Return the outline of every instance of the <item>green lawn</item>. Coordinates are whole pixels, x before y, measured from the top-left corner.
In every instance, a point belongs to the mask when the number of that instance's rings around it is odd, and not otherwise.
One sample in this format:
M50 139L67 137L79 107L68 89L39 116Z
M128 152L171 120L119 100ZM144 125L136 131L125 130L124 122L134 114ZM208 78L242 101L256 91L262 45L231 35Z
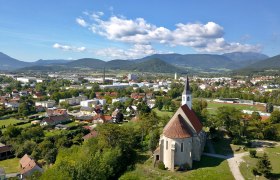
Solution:
M241 110L247 110L258 111L262 111L265 109L263 109L264 107L257 105L259 106L255 105L250 105L236 104L220 103L215 102L211 101L206 102L208 103L208 107L207 108L210 113L214 114L216 110L220 107L234 107Z
M12 158L14 159L9 159L0 161L0 167L1 167L5 169L5 173L7 174L8 173L16 173L20 171L19 166L19 159L17 158Z
M0 126L1 128L4 124L7 128L8 125L12 125L18 123L18 122L22 122L22 120L19 120L14 118L10 118L8 119L0 120Z
M119 179L122 180L137 179L141 180L152 179L150 180L171 179L177 179L181 180L190 179L198 180L207 179L223 180L225 179L230 180L234 179L231 173L226 160L204 156L202 156L202 158L200 162L194 162L193 169L188 171L182 172L173 172L166 170L161 170L156 167L152 167L152 160L150 159L143 164L137 164L135 170L126 173Z
M153 111L156 112L159 117L163 117L166 116L172 117L174 113L174 112L165 111L161 111L156 108L154 108Z
M279 146L277 147L269 148L265 148L265 152L267 153L273 169L272 174L273 172L273 177L276 179L280 179L280 148ZM255 178L251 171L253 167L256 167L256 164L258 160L258 158L252 158L249 156L245 156L243 159L246 161L240 164L240 170L245 179L255 179ZM263 156L263 152L258 152L257 155L259 157ZM262 176L259 178L257 179L261 180L265 180L266 178Z
M68 130L45 130L44 132L46 137L49 137L62 134L68 132Z

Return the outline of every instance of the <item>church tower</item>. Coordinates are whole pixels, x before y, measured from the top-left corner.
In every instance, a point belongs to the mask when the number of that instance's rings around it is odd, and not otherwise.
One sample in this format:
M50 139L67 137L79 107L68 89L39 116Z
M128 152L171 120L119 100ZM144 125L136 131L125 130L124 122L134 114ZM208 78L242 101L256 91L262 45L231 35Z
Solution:
M185 85L184 90L182 94L182 100L181 105L187 104L186 105L190 108L188 109L192 109L192 96L190 90L189 79L187 76L187 80Z

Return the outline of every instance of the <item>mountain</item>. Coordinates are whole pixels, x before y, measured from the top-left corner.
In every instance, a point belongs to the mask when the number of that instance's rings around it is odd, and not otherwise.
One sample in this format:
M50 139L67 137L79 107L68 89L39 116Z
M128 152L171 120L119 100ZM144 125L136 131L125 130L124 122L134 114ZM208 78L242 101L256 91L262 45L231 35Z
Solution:
M101 69L105 67L106 62L98 59L88 58L85 58L81 59L75 60L65 64L67 66L71 68L88 68L97 69Z
M245 67L256 62L269 58L267 55L259 53L249 52L235 52L231 53L227 53L222 55L230 59L237 63L241 63L243 68L244 67Z
M130 66L124 69L130 70L143 72L147 72L164 73L173 73L177 72L181 73L186 72L186 70L176 67L160 59L156 58L153 58L142 62L136 63L135 64Z
M235 69L240 68L240 65L235 63L234 61L227 57L221 55L203 54L188 54L184 55L178 54L153 54L155 55L148 56L141 59L134 60L137 62L143 62L150 59L160 59L168 63L176 66L180 66L193 67L203 69L220 69L224 68L229 69Z
M113 60L106 62L106 68L109 69L124 69L135 64L136 62L125 60Z
M11 57L1 52L0 53L0 70L12 70L25 67L30 65L30 63L18 60Z
M267 59L256 62L246 67L246 69L261 69L259 70L264 69L279 69L280 67L280 55L278 55Z
M40 60L33 62L32 63L33 66L40 66L44 65L59 64L65 64L71 62L70 60L57 59L55 60L44 60L40 59Z

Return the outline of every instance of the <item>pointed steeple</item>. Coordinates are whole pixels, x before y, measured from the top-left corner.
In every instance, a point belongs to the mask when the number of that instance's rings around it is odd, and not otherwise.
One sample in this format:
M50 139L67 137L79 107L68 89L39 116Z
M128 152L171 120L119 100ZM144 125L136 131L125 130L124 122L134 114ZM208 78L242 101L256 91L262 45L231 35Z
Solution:
M184 90L182 94L184 95L189 94L191 94L190 90L189 79L187 75L187 79L185 85Z
M189 79L187 75L187 80L185 85L184 90L182 94L182 100L181 105L186 105L184 104L188 105L189 109L193 108L192 107L192 97L190 89L189 80Z

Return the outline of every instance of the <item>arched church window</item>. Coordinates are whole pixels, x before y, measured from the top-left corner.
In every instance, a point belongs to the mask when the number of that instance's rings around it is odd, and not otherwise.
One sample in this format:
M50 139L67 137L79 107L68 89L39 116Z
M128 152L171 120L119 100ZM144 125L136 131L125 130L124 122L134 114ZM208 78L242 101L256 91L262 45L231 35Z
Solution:
M182 142L181 144L181 151L182 153L184 151L184 147Z
M188 95L187 100L188 101L190 101L190 97Z

